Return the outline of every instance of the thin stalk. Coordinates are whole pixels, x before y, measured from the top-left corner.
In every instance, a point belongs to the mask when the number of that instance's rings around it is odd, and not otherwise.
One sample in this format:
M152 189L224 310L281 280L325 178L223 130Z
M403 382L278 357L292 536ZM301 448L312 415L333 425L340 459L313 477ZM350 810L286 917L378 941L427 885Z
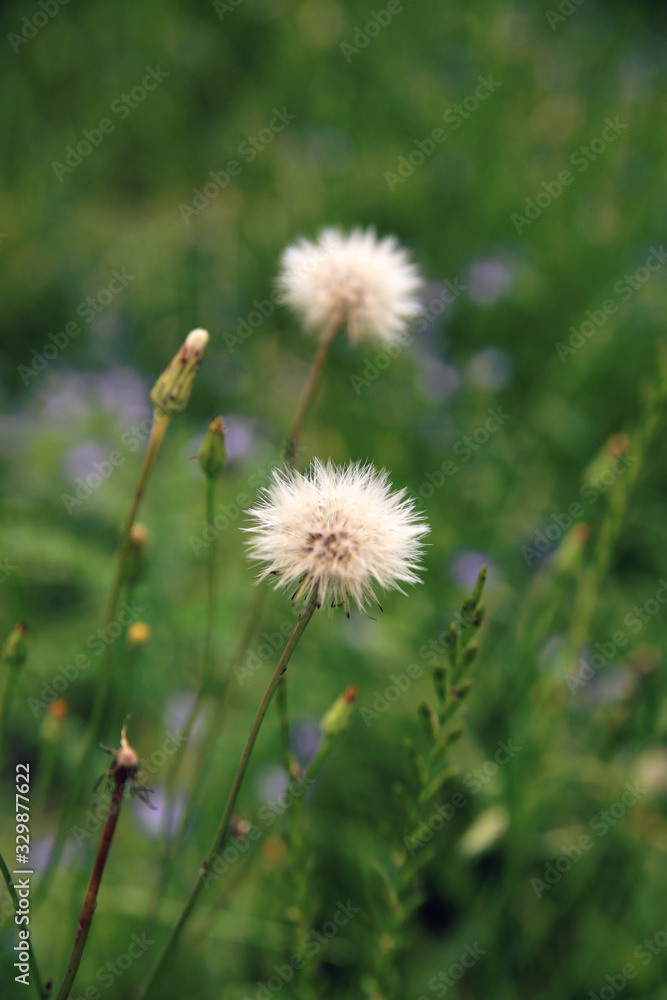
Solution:
M30 937L27 944L29 956L29 963L31 978L40 999L43 1000L48 996L48 992L43 987ZM0 853L0 869L16 913L18 914L20 909L19 899L13 881L12 877L2 855Z
M10 716L18 682L19 668L15 667L9 666L8 671L8 675L0 707L0 767L4 759L5 749L5 737L8 720Z
M207 616L203 652L202 673L199 687L191 709L188 714L183 730L182 737L167 774L165 786L165 809L161 835L161 851L160 866L150 907L148 912L149 930L156 918L159 905L169 878L174 853L170 849L168 836L173 822L174 810L174 792L177 773L191 733L212 683L214 668L214 631L215 627L217 540L215 536L209 543L207 557ZM206 476L206 523L212 525L214 516L216 478Z
M110 805L87 890L78 924L73 947L66 973L55 1000L67 1000L80 965L97 903L98 892L120 812L125 785L128 778L127 768L119 767L114 776L114 787Z
M283 765L289 777L294 779L295 775L295 766L290 749L291 739L287 697L287 680L284 676L278 686L276 697L276 703L279 717L281 745L283 761Z
M287 440L286 461L289 466L295 467L300 440L305 421L315 398L321 379L325 362L340 325L339 321L335 316L325 330L321 338L305 384L300 397L290 433Z
M72 818L87 772L83 763L91 758L98 741L100 728L111 680L112 654L112 644L106 642L88 727L88 735L81 758L81 765L76 769L72 778L69 797L60 822L53 850L40 887L41 898L47 893L51 878L60 858L69 830ZM151 432L130 511L122 530L114 577L108 600L104 625L105 633L116 618L130 541L130 533L140 507L158 451L171 418L156 409L153 418Z
M229 681L234 664L239 662L247 650L254 635L258 629L262 614L267 589L266 584L262 583L256 587L243 633L229 661L228 668L223 678L221 690L213 692L218 706L217 714L210 722L199 752L194 785L190 793L188 805L184 810L178 831L173 840L170 852L170 859L180 855L186 828L187 829L202 786L204 782L204 762L210 758L213 747L222 729L226 711L228 707ZM177 753L179 757L188 742L184 739ZM162 888L163 894L168 883L168 878ZM189 735L187 724L183 735Z
M628 451L634 461L622 478L610 492L607 511L602 523L592 562L586 568L581 576L574 603L574 609L568 636L568 659L574 660L578 651L588 638L592 619L596 609L600 591L609 572L614 551L624 525L631 495L644 467L646 457L659 426L667 393L667 358L660 354L657 384L651 389L643 422L634 436Z
M270 703L295 649L317 606L317 593L314 592L300 616L282 654L258 708L244 747L221 820L210 849L203 863L193 889L177 922L172 930L168 939L146 984L140 994L140 1000L147 996L163 967L172 956L181 933L206 884L206 876L223 848L251 754Z

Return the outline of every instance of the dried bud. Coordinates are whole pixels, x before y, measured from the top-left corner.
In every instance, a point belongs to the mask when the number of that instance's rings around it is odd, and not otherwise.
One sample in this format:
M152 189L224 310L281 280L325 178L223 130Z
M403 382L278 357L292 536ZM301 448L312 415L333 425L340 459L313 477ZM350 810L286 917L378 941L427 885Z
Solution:
M347 727L351 719L358 690L357 685L350 685L343 694L339 696L320 721L320 728L326 737L339 736Z
M28 645L27 641L28 627L25 623L20 622L12 630L6 640L2 648L2 658L8 663L10 667L17 669L23 665L27 657Z
M125 723L122 727L120 745L115 755L114 765L115 769L125 769L130 775L136 775L139 765L139 758L135 750L128 744L126 733L127 727Z
M208 331L201 329L195 329L189 333L182 347L159 377L151 393L151 400L156 409L165 415L170 416L185 409L191 394L194 377L200 365L202 356L209 339Z
M221 418L217 416L209 425L205 434L198 457L199 463L207 479L215 480L220 476L225 467L226 462L225 433L225 427Z

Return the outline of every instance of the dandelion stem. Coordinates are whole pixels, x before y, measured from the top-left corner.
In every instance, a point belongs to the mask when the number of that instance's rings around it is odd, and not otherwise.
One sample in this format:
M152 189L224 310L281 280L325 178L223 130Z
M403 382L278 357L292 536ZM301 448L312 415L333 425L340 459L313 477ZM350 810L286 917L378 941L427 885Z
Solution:
M267 710L294 651L317 606L317 593L314 592L300 616L282 654L258 708L244 747L221 820L211 847L198 875L197 880L181 914L168 939L146 984L140 994L140 1000L147 996L162 969L173 953L181 933L206 884L206 877L224 845L234 810L245 775L250 757Z
M48 996L48 992L43 987L31 941L29 938L27 943L31 976L39 997L42 1000ZM19 913L20 907L18 895L11 875L2 855L0 853L0 869L16 913Z
M325 362L340 325L338 320L335 316L325 330L319 342L317 351L301 394L292 426L287 442L286 453L286 461L289 466L294 467L304 424L317 392L321 380Z
M146 489L155 460L171 417L156 409L154 413L151 431L139 478L129 513L122 530L114 578L109 596L103 629L105 634L116 618L130 541L130 533ZM105 643L103 656L88 728L88 736L81 759L85 763L91 756L98 741L100 727L111 681L112 653L113 643ZM53 872L59 860L70 828L72 816L86 776L86 767L80 766L74 771L67 803L61 819L53 851L40 888L42 898L46 892Z
M90 878L78 924L72 951L65 976L55 1000L67 1000L79 968L97 903L98 892L120 812L125 784L129 776L127 768L119 767L114 776L114 787L110 805Z

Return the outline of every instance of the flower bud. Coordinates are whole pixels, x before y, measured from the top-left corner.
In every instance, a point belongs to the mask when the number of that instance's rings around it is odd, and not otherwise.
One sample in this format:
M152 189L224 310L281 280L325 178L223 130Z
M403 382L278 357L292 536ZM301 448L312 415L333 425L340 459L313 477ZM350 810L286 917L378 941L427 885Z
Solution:
M209 425L201 445L198 460L203 472L208 479L215 480L220 476L225 467L226 462L225 433L225 427L221 417L216 417Z
M17 669L23 665L27 657L28 645L27 641L28 627L25 623L20 622L12 630L6 640L2 648L2 658L8 663L10 667Z
M165 415L170 416L185 409L191 394L194 377L200 365L202 356L209 339L208 331L199 328L190 332L186 338L184 344L158 379L151 393L151 400L156 409Z
M142 621L138 621L131 624L127 630L126 636L128 644L134 648L139 647L147 643L151 637L151 630L149 625Z
M357 685L350 685L343 694L339 696L320 721L320 728L326 737L338 736L346 729L351 719L358 690Z

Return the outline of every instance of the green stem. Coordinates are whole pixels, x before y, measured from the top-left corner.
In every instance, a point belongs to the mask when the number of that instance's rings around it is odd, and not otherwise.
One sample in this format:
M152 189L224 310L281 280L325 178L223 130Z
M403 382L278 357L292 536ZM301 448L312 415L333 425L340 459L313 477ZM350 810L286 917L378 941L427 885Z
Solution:
M129 771L123 767L118 767L114 779L114 788L109 809L101 837L100 843L91 874L76 932L73 948L64 978L55 1000L67 1000L80 965L97 903L98 892L122 805L123 794Z
M285 461L291 467L295 466L301 436L305 421L315 398L321 380L325 362L340 325L338 318L334 317L320 338L316 354L300 397L290 433L287 440Z
M574 609L568 637L568 659L575 659L578 651L588 638L592 619L596 609L600 590L608 574L614 550L623 527L630 497L644 466L647 454L659 425L667 393L667 358L660 356L658 380L649 397L643 422L634 437L628 451L635 460L609 495L608 507L600 531L593 559L581 576L574 602Z
M74 811L87 773L84 763L90 759L96 747L112 675L112 642L105 646L88 727L88 735L81 758L81 765L74 771L67 803L60 822L53 851L40 888L41 898L45 895L67 839ZM171 417L155 409L150 436L129 514L122 529L114 577L110 593L103 627L106 632L116 617L123 581L126 560L129 549L131 529L135 521L158 452Z
M160 903L170 876L170 869L175 855L170 849L168 835L173 822L174 810L174 792L177 773L192 730L199 714L206 696L210 690L214 667L214 640L216 593L216 565L217 547L215 538L209 543L207 563L207 616L203 655L202 672L199 688L183 729L182 737L167 774L165 786L165 812L161 833L161 852L160 867L147 917L149 924L149 936L159 908ZM213 524L214 514L216 480L212 477L206 477L206 516L207 524Z
M316 591L311 597L298 620L260 703L245 744L219 826L210 849L203 863L193 889L177 922L172 930L168 939L146 984L140 994L140 1000L147 996L162 969L173 953L181 933L206 884L206 876L223 848L235 807L245 775L250 757L267 710L294 651L317 606L317 596Z
M207 554L207 618L201 686L202 695L207 694L213 675L215 658L214 653L214 643L216 592L217 535L210 542ZM212 525L214 520L215 490L216 482L214 478L207 477L206 484L206 509L207 523Z
M253 637L259 626L267 590L266 583L260 583L255 590L244 631L229 662L221 690L215 693L218 707L217 714L210 722L199 753L195 782L189 797L188 805L183 814L178 832L175 837L171 849L171 857L180 856L185 831L189 826L191 817L204 781L204 762L210 759L212 749L223 728L223 723L228 706L229 682L233 666L240 661L247 650ZM184 739L178 751L179 756L188 741ZM190 735L186 724L184 736Z
M7 679L2 699L2 703L0 709L0 768L4 760L5 748L5 738L8 720L10 716L18 681L19 672L19 668L15 667L9 666Z
M29 963L32 980L38 993L38 997L42 1000L48 996L48 992L43 987L32 945L30 938L28 940ZM20 908L19 899L11 875L2 855L0 853L0 869L16 912L18 915Z
M276 696L276 703L279 717L281 745L283 761L283 765L289 777L291 778L295 777L295 763L293 760L290 748L291 740L287 698L287 678L283 677L278 686Z

